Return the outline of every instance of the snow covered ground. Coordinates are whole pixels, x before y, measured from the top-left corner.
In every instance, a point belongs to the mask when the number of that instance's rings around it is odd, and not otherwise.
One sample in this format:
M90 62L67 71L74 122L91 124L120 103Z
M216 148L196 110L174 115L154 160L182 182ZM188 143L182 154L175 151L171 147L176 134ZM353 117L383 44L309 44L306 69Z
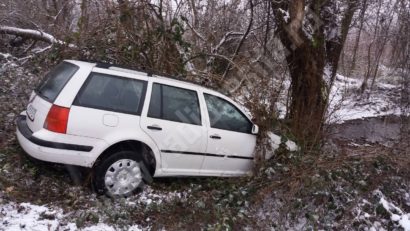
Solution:
M390 215L390 217L391 221L396 223L400 226L406 231L410 231L410 213L406 213L402 211L402 210L392 203L387 201L383 196L382 196L379 203L383 206L383 207Z
M337 74L335 81L330 93L329 100L330 106L329 104L327 119L326 123L342 123L348 120L360 119L368 117L374 117L392 115L403 115L410 116L410 111L406 111L404 112L399 103L400 99L401 89L399 77L393 76L385 76L378 79L377 78L372 91L367 91L363 94L358 94L362 82L362 78L359 79L347 77ZM286 102L287 92L282 92L280 100L275 104L280 118L284 118L286 113ZM290 84L289 80L284 81L285 88L289 88ZM392 72L385 69L386 75Z
M405 231L410 231L410 213L407 213L393 203L389 201L383 193L379 190L375 190L373 193L374 196L380 198L378 204L380 207L378 208L383 208L386 213L388 220L394 224L394 226L400 228ZM389 222L385 220L382 221L375 218L376 214L370 214L363 211L363 207L367 206L372 204L368 201L364 199L358 204L359 205L355 208L356 212L356 216L354 220L366 221L370 226L369 231L378 231L378 230L382 231L387 230L383 228L382 222ZM405 196L407 205L410 205L410 197L408 191Z
M119 227L100 222L94 225L82 227L79 228L76 223L75 215L66 212L61 208L50 205L37 205L29 203L19 203L11 202L5 203L0 196L0 230L16 230L55 231L59 230L70 231L78 230L89 231L95 230L102 231L112 231L122 229L134 231L149 230L149 227L142 227L138 221L133 222L129 222L137 225L125 226L119 226ZM178 191L161 192L157 192L147 185L141 193L131 197L113 203L119 206L121 204L120 208L116 208L114 209L122 210L134 207L145 207L159 205L165 202L169 202L176 199L182 201L186 200L189 196L190 191L176 192Z
M400 86L376 81L373 91L365 93L361 95L357 93L359 91L362 81L358 79L345 77L338 74L335 82L330 94L330 104L328 112L328 123L342 123L347 120L359 119L369 117L374 117L390 115L400 115L404 113L398 102L400 99ZM409 116L408 112L406 112L408 117Z
M41 206L28 203L23 203L17 204L13 202L9 202L0 206L0 230L21 231L21 230L50 231L62 230L67 231L81 230L88 231L94 230L103 231L114 231L116 228L107 224L101 223L79 229L75 222L69 222L65 221L67 216L61 208L51 208L46 205L41 205ZM129 230L144 230L137 225L126 228Z

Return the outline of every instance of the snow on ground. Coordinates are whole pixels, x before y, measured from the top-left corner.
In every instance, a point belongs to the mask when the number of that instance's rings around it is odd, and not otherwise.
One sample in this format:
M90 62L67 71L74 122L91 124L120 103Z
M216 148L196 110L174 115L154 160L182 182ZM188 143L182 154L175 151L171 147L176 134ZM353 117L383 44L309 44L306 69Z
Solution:
M347 120L359 119L369 117L373 117L391 115L401 115L402 111L398 102L400 95L400 86L380 82L376 81L373 91L369 92L368 91L361 95L358 92L361 86L362 80L342 76L338 74L335 82L330 94L330 104L328 113L329 115L328 123L342 123Z
M99 223L94 225L78 228L75 219L78 212L72 213L65 213L62 208L48 205L37 205L29 203L22 203L18 204L13 202L3 203L0 197L0 230L34 230L39 231L48 230L55 231L59 230L72 231L77 230L90 231L94 230L105 231L111 231L118 230L118 227L107 224L100 220ZM165 192L157 192L147 185L142 192L129 198L124 199L124 203L115 203L114 207L109 209L115 209L119 211L126 209L126 208L154 206L177 199L183 201L189 197L190 191L185 191L179 192L175 191ZM140 226L136 224L125 228L128 230L136 231L143 230L150 228ZM118 207L119 204L125 204L125 207ZM90 208L93 210L99 208Z
M18 204L11 202L0 206L0 230L17 231L25 230L40 231L47 230L51 231L56 230L72 231L77 230L90 231L94 230L105 231L113 231L117 228L106 224L100 223L79 229L74 222L65 222L64 219L66 216L60 208L54 209L43 206L34 205L29 203L22 203ZM127 228L129 230L137 231L142 230L138 225L134 225Z
M373 91L367 91L361 95L358 93L362 82L362 78L359 79L347 77L337 74L335 81L330 93L329 100L328 118L327 123L342 123L348 120L360 119L368 117L373 117L391 115L402 115L403 113L398 102L400 97L400 87L399 82L395 76L386 76L376 79ZM280 99L275 106L280 118L284 118L286 114L286 102L287 92L282 92ZM290 81L286 79L283 83L286 89L290 87ZM410 116L409 112L407 112L406 116ZM369 80L370 85L371 80Z
M0 229L5 230L22 230L26 229L37 230L58 230L56 229L61 226L57 220L62 218L61 210L53 210L48 208L44 206L40 206L34 205L27 203L16 204L12 202L1 206L0 215L2 221L0 224ZM65 225L64 229L72 230L76 230L76 225L72 223Z
M387 201L384 197L381 197L380 201L379 203L383 206L385 210L389 212L391 216L391 220L394 222L398 223L405 231L410 231L410 213L406 214L399 208L392 203Z
M376 190L372 193L379 198L378 205L372 207L381 206L387 214L387 217L389 217L391 222L397 227L401 228L405 231L410 231L410 213L406 213L400 208L388 200L384 194L380 190ZM363 199L359 204L355 211L357 211L355 220L367 221L365 222L370 225L369 230L373 231L380 230L385 230L382 225L389 221L383 218L380 218L378 220L376 214L371 214L367 213L362 210L365 205L372 205L368 200Z
M290 140L284 140L285 137L282 137L273 133L274 132L268 132L267 134L269 138L269 140L272 150L274 150L278 149L281 143L282 143L285 145L286 149L292 152L297 151L299 148L295 142ZM271 152L267 152L265 156L266 161L267 160L271 158L274 154L274 152L273 151Z

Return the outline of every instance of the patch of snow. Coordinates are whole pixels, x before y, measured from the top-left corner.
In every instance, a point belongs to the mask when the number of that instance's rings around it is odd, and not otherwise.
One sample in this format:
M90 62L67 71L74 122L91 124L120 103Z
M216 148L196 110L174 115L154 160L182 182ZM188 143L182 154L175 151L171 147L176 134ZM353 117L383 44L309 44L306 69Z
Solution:
M400 92L400 86L377 82L375 84L376 89L369 94L371 95L367 97L367 93L365 93L361 96L355 92L360 88L361 82L360 80L343 76L338 74L332 87L329 97L328 119L327 123L342 123L347 120L361 119L368 117L373 117L391 115L402 115L402 110L396 101L399 96L398 92Z
M1 53L0 51L0 57L1 55L4 59L8 59L9 58L13 56L8 53Z
M26 229L35 230L56 230L59 228L63 228L67 230L76 230L76 226L73 222L65 225L61 225L59 221L63 216L62 214L62 210L55 210L48 208L44 206L33 205L29 203L22 203L18 205L14 203L11 203L0 206L1 215L0 216L2 221L0 224L0 230L22 230ZM53 219L46 219L48 218L55 218ZM46 218L44 218L46 214Z
M269 139L270 144L273 150L271 151L273 152L267 152L266 156L265 157L266 160L271 158L273 155L275 150L279 148L280 144L283 144L282 137L277 135L272 132L268 132L267 134ZM287 141L283 143L286 145L286 149L292 152L300 150L296 143L290 140L287 140Z
M384 197L383 195L382 195L379 202L384 208L391 216L390 219L394 222L398 223L405 231L410 231L410 213L404 213L400 208L396 206L392 203L387 201Z
M23 203L17 204L13 202L8 202L10 203L0 205L0 230L7 230L12 231L17 230L50 231L62 230L69 231L74 231L79 229L74 222L66 222L65 220L66 216L61 208L54 209L44 206L35 205L28 203ZM98 224L82 228L80 230L88 231L98 230L101 231L114 231L118 228L107 224L99 223ZM128 230L139 231L143 229L138 225L134 225L127 228Z
M279 11L282 13L283 17L283 18L286 23L289 22L290 17L288 11L286 11L281 8L279 8Z
M282 91L279 96L279 100L275 103L275 107L276 111L278 114L278 118L283 119L285 118L287 111L287 106L286 104L288 95L288 91ZM285 79L282 84L284 89L289 89L291 85L291 81L289 79Z
M156 192L149 186L145 186L142 192L134 196L130 197L126 199L126 203L129 205L133 205L138 206L143 205L147 206L154 205L158 205L163 203L164 202L169 202L173 200L177 199L182 201L187 200L190 195L190 190L186 191L178 192L179 191L160 192Z
M382 83L378 83L378 87L382 89L392 89L397 88L397 86L392 84Z
M406 231L410 230L410 214L405 214L404 216L403 214L399 222L399 223L405 231Z
M114 231L118 230L118 229L112 226L102 223L97 223L99 224L87 227L80 229L83 231ZM126 230L131 231L139 231L143 230L138 226L135 225L128 227L127 228Z

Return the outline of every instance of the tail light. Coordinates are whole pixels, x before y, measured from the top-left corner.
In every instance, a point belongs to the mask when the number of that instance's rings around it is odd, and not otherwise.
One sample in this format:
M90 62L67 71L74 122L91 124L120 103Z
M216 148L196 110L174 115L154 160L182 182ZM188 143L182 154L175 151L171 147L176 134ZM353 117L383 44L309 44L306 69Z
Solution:
M58 105L53 105L48 113L44 124L44 128L51 131L59 133L66 133L68 120L70 109L68 108L57 106Z

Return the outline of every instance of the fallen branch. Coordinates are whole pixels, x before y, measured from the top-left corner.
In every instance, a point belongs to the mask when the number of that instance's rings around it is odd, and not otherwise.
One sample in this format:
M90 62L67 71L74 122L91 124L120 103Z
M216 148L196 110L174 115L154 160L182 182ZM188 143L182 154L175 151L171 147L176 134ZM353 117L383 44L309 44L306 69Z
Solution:
M5 26L0 26L0 34L7 34L19 36L30 39L37 40L52 44L59 43L59 44L63 44L65 42L60 41L50 34L46 33L42 31L29 29L23 29L15 27Z
M52 48L52 45L49 45L49 46L39 49L33 52L34 53L25 57L20 58L17 60L21 62L21 64L25 64L28 60L34 57L35 57L35 55L42 53Z

